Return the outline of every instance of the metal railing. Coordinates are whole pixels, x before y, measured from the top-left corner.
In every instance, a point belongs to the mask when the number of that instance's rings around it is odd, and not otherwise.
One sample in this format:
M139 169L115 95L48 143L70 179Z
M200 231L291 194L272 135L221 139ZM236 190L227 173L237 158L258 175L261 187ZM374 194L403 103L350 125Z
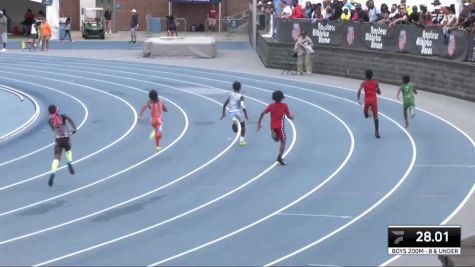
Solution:
M154 34L160 34L163 32L167 32L167 19L162 17L154 17L150 15L147 15L146 19L147 29L147 33L150 37ZM176 26L177 33L180 33L185 35L188 30L187 21L185 18L175 18Z
M241 19L236 19L232 18L228 17L230 18L220 19L207 19L205 22L205 29L206 35L207 35L212 32L223 33L223 32L228 34L229 35L240 32L246 32L246 30L241 28L243 27L247 27L244 25L249 22L249 18ZM215 25L215 31L213 31L210 28L213 22Z

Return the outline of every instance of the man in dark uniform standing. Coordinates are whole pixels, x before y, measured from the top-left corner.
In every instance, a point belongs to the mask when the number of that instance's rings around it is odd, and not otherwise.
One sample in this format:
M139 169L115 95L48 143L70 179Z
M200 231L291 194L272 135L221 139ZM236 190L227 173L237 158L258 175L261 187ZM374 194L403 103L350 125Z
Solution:
M135 44L136 42L136 36L139 25L138 22L138 15L136 9L132 9L131 12L132 12L130 28L131 36L131 41L128 43Z

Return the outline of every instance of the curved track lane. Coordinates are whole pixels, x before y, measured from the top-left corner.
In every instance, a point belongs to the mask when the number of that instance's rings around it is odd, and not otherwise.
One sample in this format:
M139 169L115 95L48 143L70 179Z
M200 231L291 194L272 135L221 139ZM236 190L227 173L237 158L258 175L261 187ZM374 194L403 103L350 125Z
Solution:
M382 140L373 139L371 122L363 119L353 91L329 86L248 74L136 63L67 58L40 57L21 55L13 62L8 56L0 59L13 72L20 68L24 60L54 74L54 83L43 81L42 85L54 88L60 83L69 84L67 91L87 103L92 116L99 116L108 100L91 99L92 94L73 89L73 83L86 88L97 88L123 98L138 109L147 95L136 91L157 88L160 94L182 106L190 116L190 129L180 142L161 156L107 181L71 195L65 195L37 206L4 213L0 221L9 231L0 233L0 256L6 263L76 265L158 264L175 265L261 265L265 264L304 265L310 264L347 265L353 264L376 265L387 260L385 235L387 224L438 224L452 212L470 191L475 179L475 153L473 142L446 121L420 111L407 134L395 121L401 121L400 103L380 98ZM296 117L296 136L288 136L297 143L287 157L290 166L269 166L276 154L276 146L269 139L267 130L259 134L254 133L256 117L263 107L260 101L270 102L270 90L284 89L289 104ZM149 130L145 122L104 155L99 154L78 167L87 177L64 180L58 188L62 192L95 180L131 165L134 157L143 159L151 145L144 138ZM205 101L203 97L222 103L234 79L241 80L251 118L247 128L248 147L243 148L234 146L217 160L170 186L160 187L210 159L219 149L231 145L228 139L233 137L228 122L217 123L221 107ZM29 183L9 189L0 199L16 207L26 204L50 191L44 184ZM166 118L166 135L177 136L181 118L175 117ZM38 159L27 172L34 172L48 163ZM124 112L113 112L104 122L120 120ZM86 149L97 149L97 144L74 140ZM56 228L58 222L79 219L73 223ZM41 94L48 102L60 95ZM28 257L21 256L15 250L21 246ZM24 140L40 139L25 133ZM15 141L10 145L25 146L23 142ZM27 196L25 200L15 197L14 193ZM362 239L368 240L364 247L357 241ZM84 135L94 135L94 131L84 131ZM44 247L46 243L53 244L52 249Z

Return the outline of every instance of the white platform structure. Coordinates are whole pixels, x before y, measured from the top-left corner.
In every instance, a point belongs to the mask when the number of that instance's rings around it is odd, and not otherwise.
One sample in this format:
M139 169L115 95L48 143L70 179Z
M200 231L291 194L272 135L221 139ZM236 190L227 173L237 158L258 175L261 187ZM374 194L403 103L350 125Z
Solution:
M210 58L214 58L217 54L215 38L211 37L161 37L159 38L149 38L144 42L143 53L143 57L187 57Z

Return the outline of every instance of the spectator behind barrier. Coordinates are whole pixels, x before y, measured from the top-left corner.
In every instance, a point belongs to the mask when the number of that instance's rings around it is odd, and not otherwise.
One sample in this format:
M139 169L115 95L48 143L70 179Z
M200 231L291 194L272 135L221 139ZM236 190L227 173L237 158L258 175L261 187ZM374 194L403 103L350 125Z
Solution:
M305 18L311 18L312 16L312 11L313 13L312 6L312 5L310 1L306 1L305 6L304 12Z
M369 18L369 22L377 22L381 17L381 11L374 6L374 2L371 0L370 0L366 2L368 18Z
M399 5L398 8L398 14L395 15L394 20L389 25L390 27L394 27L397 24L406 24L408 21L408 17L406 13L406 9L403 5Z
M282 3L282 9L281 18L291 18L292 16L292 10L290 6L289 6L285 0L283 0Z
M293 2L293 6L292 17L294 19L304 18L304 14L302 10L300 4L299 6L298 0L294 0Z

